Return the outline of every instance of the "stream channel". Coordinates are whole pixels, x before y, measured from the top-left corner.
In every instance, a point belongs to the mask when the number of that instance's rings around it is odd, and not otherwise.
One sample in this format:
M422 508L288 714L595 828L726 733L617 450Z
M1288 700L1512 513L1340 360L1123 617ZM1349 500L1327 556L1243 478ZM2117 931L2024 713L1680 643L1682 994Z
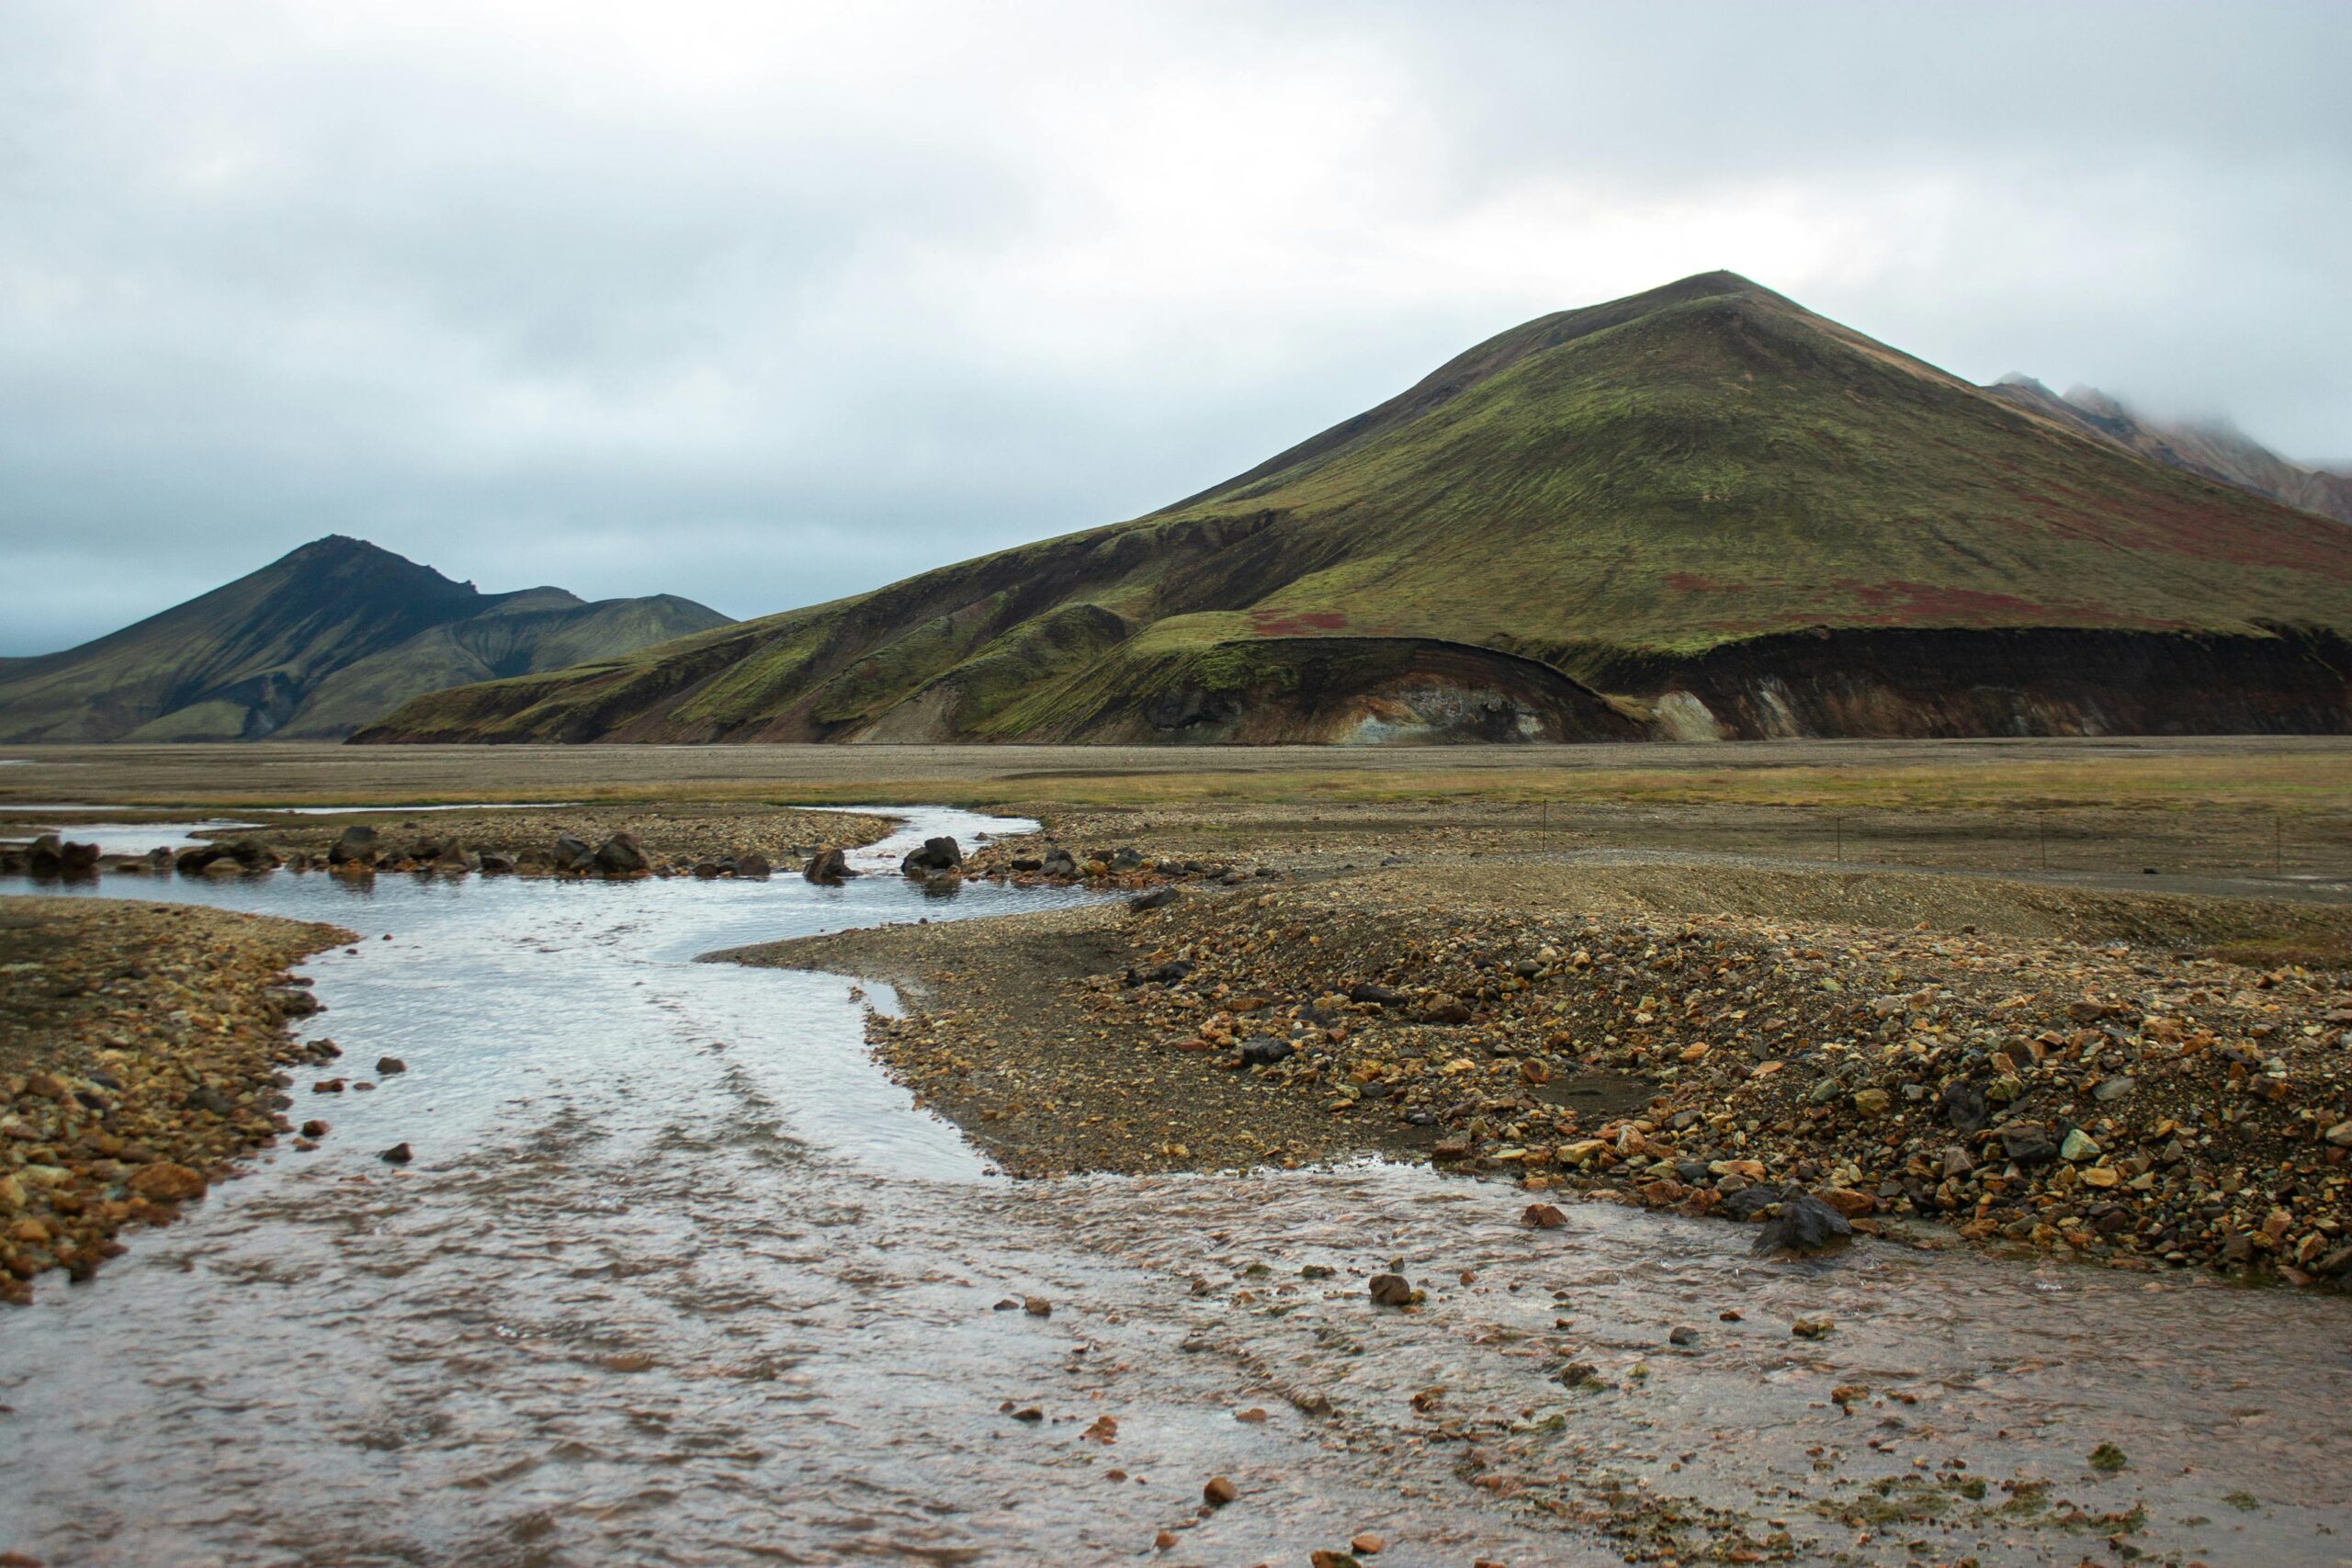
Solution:
M2340 1299L1874 1244L1817 1264L1755 1260L1740 1227L1585 1203L1556 1232L1521 1229L1515 1189L1400 1167L1012 1182L881 1072L863 1044L863 1009L891 998L839 976L693 962L717 949L896 920L988 918L1084 897L970 883L944 898L888 873L921 838L1034 829L958 811L894 807L905 829L855 855L854 883L408 878L108 879L103 890L343 924L365 938L305 965L327 1010L299 1027L338 1041L350 1068L395 1054L409 1072L330 1103L334 1130L316 1154L278 1147L80 1287L51 1278L31 1308L0 1314L0 1551L60 1564L1299 1564L1368 1530L1385 1539L1374 1565L1613 1563L1635 1550L1715 1561L2053 1562L2152 1561L2335 1564L2352 1561L2352 1317ZM1372 1307L1364 1278L1399 1265L1429 1296L1410 1313ZM1571 1359L1597 1368L1602 1386L1567 1389L1555 1375ZM1204 1509L1203 1483L1221 1474L1240 1496ZM416 1162L396 1171L374 1155L404 1140ZM1820 1340L1791 1336L1799 1316L1834 1320ZM2129 1456L2118 1472L2087 1462L2102 1442Z

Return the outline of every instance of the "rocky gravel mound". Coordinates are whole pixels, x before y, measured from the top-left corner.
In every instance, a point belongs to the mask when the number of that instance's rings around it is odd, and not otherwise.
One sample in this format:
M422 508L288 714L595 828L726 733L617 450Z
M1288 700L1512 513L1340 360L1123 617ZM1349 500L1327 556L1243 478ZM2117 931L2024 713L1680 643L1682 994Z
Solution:
M1228 1121L1194 1150L1177 1131L1145 1145L1159 1164L1274 1163L1357 1151L1415 1152L1456 1169L1672 1210L1772 1224L1811 1199L1859 1230L2015 1245L2132 1267L2209 1267L2306 1282L2352 1280L2352 975L2297 967L2253 968L2177 945L2204 900L2174 899L2142 912L2109 894L2083 901L2084 940L1988 936L1969 926L1895 930L1757 915L1627 912L1639 899L1596 896L1589 914L1451 868L1184 897L1150 912L1087 912L1100 942L1078 974L999 976L987 930L929 937L940 958L911 963L932 993L920 1011L873 1024L885 1059L1001 1153L1050 1149L1035 1168L1137 1168L1136 1127L1182 1128L1189 1097ZM1919 898L1996 902L2000 884L1920 878ZM2107 939L2134 923L2165 933L2164 947ZM1224 1082L1283 1093L1204 1096ZM2219 929L2249 917L2210 900ZM2036 891L2045 925L2059 914L2047 889Z
M286 969L311 952L356 939L337 928L187 907L22 897L0 903L0 1301L29 1301L29 1280L53 1268L82 1280L125 1248L117 1235L130 1224L165 1223L229 1173L231 1162L282 1133L293 1132L281 1069L312 1057L287 1033L286 1021L319 1010L315 999Z

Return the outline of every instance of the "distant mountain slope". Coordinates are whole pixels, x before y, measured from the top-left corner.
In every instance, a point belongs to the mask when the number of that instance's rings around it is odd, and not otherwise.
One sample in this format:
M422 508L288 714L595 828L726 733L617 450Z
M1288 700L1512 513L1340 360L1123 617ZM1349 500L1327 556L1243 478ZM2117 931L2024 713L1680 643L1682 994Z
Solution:
M526 673L629 652L652 643L728 624L725 616L688 601L666 596L588 603L554 587L489 595L366 542L336 536L305 545L260 570L91 643L58 654L0 661L0 739L17 742L338 737L418 695L450 685Z
M1161 513L950 566L862 594L573 670L447 691L410 704L356 739L1396 739L1519 736L2035 733L2142 729L2352 728L2352 530L2066 428L1724 272L1515 327L1456 358L1400 396Z
M2293 464L2229 425L2154 421L2096 389L2074 388L2062 397L2031 378L2010 377L1988 389L1994 394L2091 436L2113 443L2154 461L2223 480L2297 508L2352 525L2352 475Z

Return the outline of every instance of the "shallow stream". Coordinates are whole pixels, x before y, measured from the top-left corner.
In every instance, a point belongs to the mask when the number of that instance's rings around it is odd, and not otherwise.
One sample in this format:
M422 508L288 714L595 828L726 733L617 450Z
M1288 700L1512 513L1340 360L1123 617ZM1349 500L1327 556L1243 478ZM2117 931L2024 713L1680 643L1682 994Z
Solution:
M944 899L888 874L823 890L802 882L339 879L283 874L250 880L109 878L105 894L188 900L344 924L365 939L308 964L347 1072L395 1054L411 1068L371 1092L314 1097L298 1081L294 1113L335 1123L318 1153L277 1150L81 1287L47 1283L35 1307L0 1316L0 1548L57 1564L1298 1563L1367 1529L1386 1538L1376 1564L1616 1562L1633 1543L1602 1533L1609 1522L1742 1561L2078 1562L2120 1533L2155 1560L2335 1564L2352 1557L2352 1317L2342 1302L2161 1278L1871 1246L1824 1265L1758 1263L1739 1229L1587 1203L1558 1232L1521 1229L1516 1190L1399 1168L1011 1183L878 1071L863 1046L859 992L844 978L691 962L703 952L853 926L1031 910L1074 896L972 884ZM925 834L1020 830L1030 825L916 809L903 833L854 857L879 871ZM1399 1263L1430 1299L1410 1314L1371 1308L1364 1276ZM1204 1514L1201 1487L1229 1476L1239 1500ZM1567 1389L1553 1374L1588 1363L1607 1386ZM373 1157L401 1140L417 1156L401 1171ZM1799 1316L1833 1320L1825 1338L1792 1337ZM2087 1460L2105 1442L2127 1457L2111 1473Z

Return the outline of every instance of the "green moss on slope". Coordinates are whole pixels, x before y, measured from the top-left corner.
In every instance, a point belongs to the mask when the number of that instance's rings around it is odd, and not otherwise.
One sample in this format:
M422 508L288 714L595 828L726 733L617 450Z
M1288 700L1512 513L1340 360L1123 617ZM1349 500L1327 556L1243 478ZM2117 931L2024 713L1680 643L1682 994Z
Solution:
M1280 678L1248 654L1250 642L1310 637L1421 638L1510 652L1582 674L1815 629L2069 628L2264 637L2274 626L2352 630L2352 531L2057 429L1988 394L1728 274L1711 274L1624 300L1532 321L1479 345L1397 398L1166 512L929 572L859 597L737 629L728 660L671 659L662 681L632 675L633 696L605 673L410 705L374 734L500 738L802 739L857 736L922 694L924 724L991 739L1082 733L1136 691L1138 669L1199 689ZM1119 626L1069 620L1092 607Z

